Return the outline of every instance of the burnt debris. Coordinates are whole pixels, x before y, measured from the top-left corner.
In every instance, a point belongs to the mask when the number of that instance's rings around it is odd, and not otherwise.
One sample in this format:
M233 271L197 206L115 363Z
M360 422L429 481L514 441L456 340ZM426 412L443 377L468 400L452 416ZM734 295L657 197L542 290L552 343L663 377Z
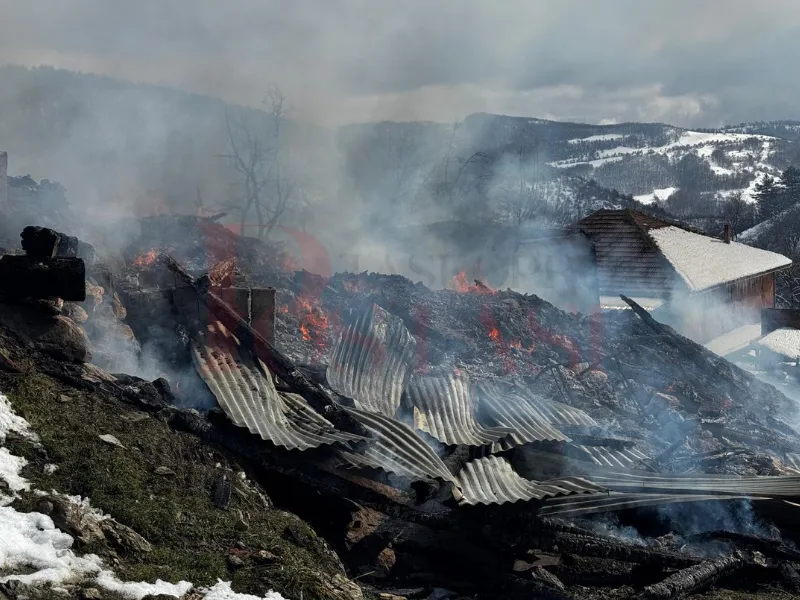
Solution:
M213 219L167 216L143 220L142 235L126 250L125 265L112 268L79 240L47 228L27 227L21 236L25 254L0 258L0 277L26 274L0 307L0 325L29 340L49 358L41 371L71 385L100 390L231 452L252 468L272 498L311 522L340 554L351 576L385 594L431 599L442 588L456 595L484 598L594 598L612 592L618 598L685 598L716 585L744 590L750 577L795 592L798 586L796 536L800 505L800 441L797 406L778 391L663 325L627 297L632 310L602 315L569 314L536 297L479 285L437 291L395 275L343 273L326 278L295 270L279 249L238 238ZM146 349L164 372L152 382L121 373L120 347L136 369ZM237 487L226 470L209 487L209 501L224 511ZM63 331L32 331L30 314L45 323L58 321ZM0 369L13 374L22 368L0 354ZM200 251L198 236L213 239L209 251Z

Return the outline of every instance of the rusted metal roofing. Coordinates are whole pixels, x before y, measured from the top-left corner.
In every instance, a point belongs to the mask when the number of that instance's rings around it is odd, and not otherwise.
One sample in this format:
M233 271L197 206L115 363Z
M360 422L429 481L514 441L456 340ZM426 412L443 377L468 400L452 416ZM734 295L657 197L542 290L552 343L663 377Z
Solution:
M641 460L646 460L648 457L640 451L635 448L615 449L603 446L595 446L574 444L574 447L588 455L588 459L595 464L606 467L619 468L630 468Z
M624 294L630 296L667 297L678 280L677 273L647 234L648 230L670 226L674 224L629 209L619 210L599 210L579 221L576 226L591 239L595 246L599 291L601 296Z
M352 450L340 450L339 455L350 466L379 468L385 471L413 479L437 478L455 483L455 478L431 445L416 433L411 426L380 413L348 407L341 407L362 424L371 435L370 439Z
M615 472L608 469L586 477L592 481L614 491L632 493L662 493L666 492L692 494L720 494L764 496L778 498L800 498L800 476L795 475L777 476L754 476L748 477L698 474L688 475L666 475L637 471Z
M532 442L557 441L568 441L568 437L551 425L549 419L544 415L527 399L517 394L504 389L494 382L481 381L476 384L476 391L479 401L479 414L481 418L486 418L492 425L511 429L513 433L510 438L495 443L492 449L496 451L509 448L508 444L519 445Z
M551 424L557 427L570 426L596 427L599 424L589 415L583 411L558 401L548 400L537 395L523 392L520 393L533 404L538 411L546 417Z
M573 517L583 515L618 511L650 506L655 506L673 503L716 501L724 501L747 498L753 500L768 499L768 498L737 495L669 494L649 494L609 492L600 494L552 498L546 500L544 505L540 507L537 514L541 516L550 516Z
M304 450L338 442L346 443L364 439L358 436L336 430L332 424L314 411L302 397L290 394L282 395L277 392L268 370L260 361L256 362L250 354L242 350L237 339L220 322L211 323L206 332L197 336L192 345L192 357L197 371L216 398L224 412L235 425L246 428L263 439L285 448Z
M602 488L582 478L572 477L541 482L524 479L514 471L511 465L503 457L490 456L467 462L457 477L458 485L462 493L456 497L461 505L490 504L510 503L563 495L604 492Z
M431 435L443 443L450 445L464 444L474 446L487 445L512 435L514 431L508 428L492 427L484 427L476 419L477 406L472 394L471 385L468 375L451 373L443 376L423 375L413 375L406 390L413 412L414 427Z
M374 304L369 309L359 312L353 323L346 327L332 352L327 372L328 383L338 392L353 399L359 408L392 416L396 414L415 353L416 342L400 319Z

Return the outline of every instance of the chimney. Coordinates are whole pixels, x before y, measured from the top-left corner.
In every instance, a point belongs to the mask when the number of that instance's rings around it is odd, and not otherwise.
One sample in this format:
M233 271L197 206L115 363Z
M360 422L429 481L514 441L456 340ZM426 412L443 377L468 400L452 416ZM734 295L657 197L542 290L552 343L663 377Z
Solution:
M0 211L4 211L6 209L8 202L7 175L8 157L7 152L0 151Z
M723 236L723 240L725 244L730 244L732 240L732 228L730 223L727 221L724 225Z

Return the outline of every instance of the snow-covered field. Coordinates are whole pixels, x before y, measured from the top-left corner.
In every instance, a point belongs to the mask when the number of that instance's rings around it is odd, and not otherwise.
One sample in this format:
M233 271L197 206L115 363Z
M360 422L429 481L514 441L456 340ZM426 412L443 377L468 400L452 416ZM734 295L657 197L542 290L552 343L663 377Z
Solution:
M181 597L194 588L192 583L184 581L173 583L158 580L154 583L121 581L96 555L78 555L72 550L73 538L56 528L51 518L44 514L18 512L10 505L18 492L30 489L30 485L20 473L26 462L24 458L13 455L3 445L8 433L14 433L34 443L38 440L26 421L15 414L7 398L0 393L0 481L4 481L11 495L0 495L0 570L11 574L0 577L0 583L17 580L26 585L50 584L56 591L66 584L82 583L99 587L134 600L138 600L148 595L164 595ZM220 581L211 588L199 590L206 600L286 600L279 594L270 591L263 599L233 592L228 582ZM88 509L88 499L72 498L73 502L82 504ZM107 518L98 511L92 511L100 519Z
M634 196L634 199L643 204L652 204L656 198L660 202L667 200L670 196L676 192L678 188L674 187L668 187L670 188L659 189L655 189L653 193L649 194Z

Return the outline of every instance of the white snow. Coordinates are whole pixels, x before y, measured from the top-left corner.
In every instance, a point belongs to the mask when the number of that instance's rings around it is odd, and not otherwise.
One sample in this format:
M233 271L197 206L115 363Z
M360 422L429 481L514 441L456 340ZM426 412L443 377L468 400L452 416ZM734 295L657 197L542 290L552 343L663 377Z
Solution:
M721 240L690 232L676 226L670 226L665 228L651 229L648 233L655 242L664 256L669 261L692 291L704 290L745 277L759 274L791 264L791 260L779 254L754 248L738 242L725 243Z
M175 584L158 580L154 583L142 582L123 582L111 571L105 568L101 559L95 555L77 556L72 549L73 538L55 527L51 518L44 514L19 512L8 505L14 497L0 497L0 569L8 574L0 578L0 583L16 580L27 585L49 583L55 586L67 583L88 582L133 600L139 600L148 595L185 596L194 586L191 582L181 581ZM12 494L30 488L30 483L20 474L27 461L10 453L6 447L0 446L0 481L5 482ZM0 393L0 443L4 442L8 433L14 432L33 441L38 441L26 421L15 414L7 398ZM262 599L252 596L234 593L227 582L219 581L214 587L203 591L207 600L285 600L281 595L271 591ZM76 497L69 499L88 507L88 500ZM23 570L25 574L12 574L17 569ZM101 518L103 513L95 511Z
M675 187L667 187L669 188L655 189L652 193L634 196L634 199L643 204L652 204L654 200L654 196L660 201L665 201L679 189Z
M800 359L800 330L788 328L782 328L772 332L760 339L757 343L762 346L776 353L793 360Z
M625 137L624 135L620 134L601 134L599 135L595 135L584 138L577 138L568 140L568 143L572 144L576 144L584 142L588 142L603 141L621 139Z
M630 306L618 296L602 296L599 298L601 309L607 310L623 310L630 309ZM658 298L635 297L632 300L641 306L646 310L651 311L656 309L663 305L666 300Z
M270 591L262 598L252 595L235 593L231 589L230 583L219 581L215 586L205 591L205 600L285 600L280 594Z
M705 343L705 347L715 353L723 357L729 354L745 348L750 344L761 337L761 327L760 323L755 323L742 326L726 333L710 341Z

